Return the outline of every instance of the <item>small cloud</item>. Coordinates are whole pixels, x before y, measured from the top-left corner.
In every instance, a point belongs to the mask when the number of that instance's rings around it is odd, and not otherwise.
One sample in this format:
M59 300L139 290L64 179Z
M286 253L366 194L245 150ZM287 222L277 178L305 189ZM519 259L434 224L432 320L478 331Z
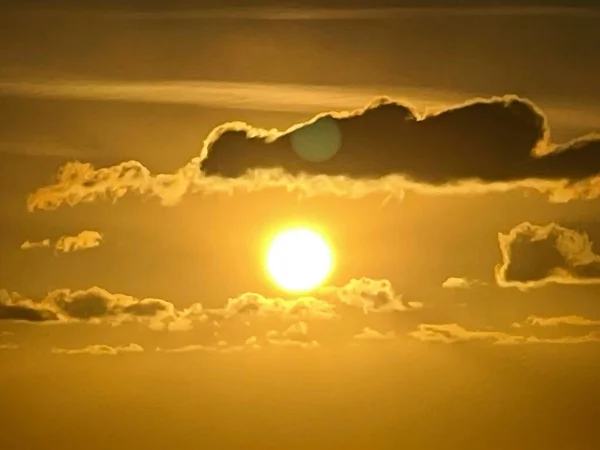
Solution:
M450 324L422 324L418 326L417 330L410 332L409 336L421 341L443 343L448 344L460 342L479 341L483 341L498 345L535 344L578 344L596 342L600 342L600 333L591 333L581 336L564 336L556 338L541 338L533 336L527 336L515 335L499 331L468 330L455 323Z
M567 316L549 317L530 316L525 320L525 324L532 326L549 327L554 327L562 325L575 326L600 326L600 320L594 320L575 315L571 315Z
M225 340L219 340L216 345L196 344L191 344L180 347L170 348L165 348L157 347L155 351L166 353L184 353L197 352L220 353L235 353L247 350L258 350L262 348L258 343L258 339L254 336L248 338L240 345L229 345Z
M587 234L563 227L555 223L540 225L525 222L520 224L505 234L499 233L498 238L503 262L495 267L495 272L497 284L503 287L515 287L523 289L545 286L550 283L567 284L600 284L600 255L595 254L592 248L592 244Z
M467 289L479 284L484 284L477 280L473 280L465 277L450 277L442 283L442 288L455 289Z
M324 287L319 290L318 294L344 305L361 309L365 314L404 311L411 309L409 304L405 305L400 294L396 293L390 281L385 279L374 279L363 277L356 279L351 279L346 285L339 287Z
M13 350L18 348L18 345L14 344L0 344L0 351L3 350Z
M53 247L56 251L66 253L94 248L99 246L102 240L102 236L98 231L85 230L74 236L61 236L52 244L51 239L47 238L40 241L26 241L21 245L21 249L28 250L38 248L49 248Z
M138 344L131 343L125 346L116 346L114 347L106 345L91 345L86 347L69 349L59 348L53 347L51 350L52 353L57 354L73 355L78 354L101 355L110 355L112 356L120 354L135 353L140 353L145 350Z
M409 333L410 336L418 340L429 342L452 343L457 342L478 340L489 341L495 344L517 344L525 339L519 336L513 336L503 332L495 331L468 330L455 323L449 324L420 324L416 330Z
M96 231L85 230L75 236L63 236L59 238L55 245L55 249L66 253L81 250L94 248L100 245L102 239L102 235Z
M44 239L40 241L30 241L28 240L22 243L20 247L21 249L26 250L38 248L48 248L52 245L50 239Z
M396 336L394 331L389 331L385 333L382 333L374 329L369 327L365 327L362 331L354 336L355 339L362 340L387 340L394 339Z
M308 332L308 325L304 322L299 322L292 325L282 332L275 330L270 330L266 335L267 342L272 345L284 347L292 347L304 349L312 349L320 346L316 340L309 339Z

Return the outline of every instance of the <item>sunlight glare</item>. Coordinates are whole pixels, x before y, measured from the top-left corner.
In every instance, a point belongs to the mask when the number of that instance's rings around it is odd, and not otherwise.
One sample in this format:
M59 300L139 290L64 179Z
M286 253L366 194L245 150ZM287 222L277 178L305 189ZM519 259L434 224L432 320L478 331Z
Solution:
M305 228L293 228L280 233L271 241L267 254L267 271L276 284L290 292L305 292L315 288L322 284L333 269L333 257L330 247L324 238L315 231Z

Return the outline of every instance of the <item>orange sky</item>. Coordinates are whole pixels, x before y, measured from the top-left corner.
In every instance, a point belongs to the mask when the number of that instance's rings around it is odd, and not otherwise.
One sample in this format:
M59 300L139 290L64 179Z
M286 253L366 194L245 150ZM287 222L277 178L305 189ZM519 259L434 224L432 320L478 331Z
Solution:
M151 2L91 7L64 2L43 8L12 1L0 13L0 389L0 432L9 449L108 448L323 449L594 449L596 441L598 351L600 347L600 239L598 185L600 112L599 63L592 57L600 46L599 9L453 9L440 0L437 8L405 10L383 0L366 10L332 7L289 9L285 15L266 7L174 4L169 10ZM300 297L276 288L263 269L266 239L278 230L299 221L321 229L333 246L337 265L326 285ZM339 132L339 151L325 162L302 161L291 127L317 134L317 147ZM321 132L306 125L316 114L332 113ZM534 147L555 153L533 160ZM389 96L388 104L371 104L380 96Z

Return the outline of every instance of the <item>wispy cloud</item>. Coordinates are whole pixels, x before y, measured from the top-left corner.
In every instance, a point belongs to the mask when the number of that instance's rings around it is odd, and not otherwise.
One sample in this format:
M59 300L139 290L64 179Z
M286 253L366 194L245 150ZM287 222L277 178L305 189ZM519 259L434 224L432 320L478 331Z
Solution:
M67 253L98 247L102 240L102 236L98 231L85 230L73 236L64 235L57 239L54 243L48 238L37 241L26 241L21 244L21 249L28 250L38 248L48 248L52 247L57 251Z
M313 113L325 110L340 110L357 108L384 94L420 108L436 110L479 96L486 96L493 93L453 91L425 87L396 85L358 86L322 85L212 81L207 80L132 81L82 79L63 74L59 76L34 76L29 70L25 73L15 73L5 68L0 70L0 93L20 96L62 99L84 99L104 101L138 102L172 104L190 104L208 107L284 112ZM539 99L538 103L555 125L575 126L592 130L600 125L600 110L589 106L560 104Z
M131 343L125 346L117 346L113 347L111 346L98 344L85 347L68 349L54 347L51 349L51 353L58 354L74 355L78 354L101 355L107 355L114 356L119 354L134 353L140 353L145 350L138 344Z
M343 109L360 107L382 93L406 99L420 106L434 106L464 100L469 94L408 86L351 86L286 84L208 81L202 80L139 81L99 80L89 80L66 77L62 78L30 77L19 80L14 76L0 78L0 93L33 97L86 99L116 101L179 104L192 104L211 107L289 112L314 112L324 109Z

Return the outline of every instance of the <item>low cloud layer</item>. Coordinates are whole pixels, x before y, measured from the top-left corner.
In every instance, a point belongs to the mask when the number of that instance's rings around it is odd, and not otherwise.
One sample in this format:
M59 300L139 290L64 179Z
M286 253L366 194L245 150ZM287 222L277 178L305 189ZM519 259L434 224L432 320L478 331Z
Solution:
M527 336L510 334L502 331L480 330L469 330L455 323L449 324L422 324L418 326L418 329L409 333L412 338L422 341L450 344L459 342L482 341L498 345L535 344L576 344L595 343L600 342L600 332L591 332L587 334L574 336L568 335L550 338L546 337Z
M530 288L543 286L549 283L570 284L600 284L600 256L593 252L591 241L585 233L563 227L555 223L540 225L524 222L515 227L507 233L499 233L498 238L503 261L495 269L497 283L501 286L506 287Z
M595 320L580 316L574 315L567 316L551 317L530 316L525 320L524 324L515 324L517 329L522 326L551 327L556 327L565 325L568 326L594 327L596 326L600 327L600 320Z
M389 281L362 278L350 280L346 285L321 287L311 295L289 298L267 297L257 293L245 293L229 299L222 308L206 308L200 303L195 303L183 308L178 308L172 303L161 299L147 298L141 299L122 294L115 294L98 287L75 291L63 289L51 291L41 300L33 300L14 293L0 290L0 320L40 323L68 323L79 322L116 325L131 322L141 323L155 330L185 331L193 328L195 324L206 322L210 319L217 323L241 317L256 317L289 319L294 321L317 320L330 320L339 318L345 307L368 313L401 312L415 310L422 306L418 303L403 303Z
M62 236L53 242L48 238L38 241L26 241L21 245L21 249L26 250L41 248L54 248L56 251L66 253L88 249L94 248L99 246L102 240L102 236L98 231L85 230L74 236Z
M157 330L167 329L172 331L190 329L193 321L202 321L206 319L199 304L180 310L176 309L172 303L163 300L149 298L141 299L121 294L114 294L97 287L84 290L72 291L68 289L60 289L49 292L43 299L33 300L22 296L18 294L0 290L0 320L39 323L68 323L81 322L95 324L105 324L116 325L129 322L138 322Z
M138 344L131 343L125 346L111 346L99 344L89 346L81 348L76 348L68 349L53 347L50 351L55 354L76 355L82 354L95 355L103 355L114 356L119 354L132 353L140 353L145 350Z
M283 331L271 330L266 334L266 339L269 344L272 345L284 347L291 347L303 349L310 349L317 348L321 345L315 340L309 338L308 324L301 320L300 322L293 324L288 328Z
M412 107L385 98L376 100L363 109L344 112L329 112L284 131L256 128L241 122L230 122L217 127L205 138L200 155L171 174L153 174L139 161L127 161L114 166L99 168L84 162L69 162L60 169L53 184L39 188L28 197L28 210L33 211L39 209L52 210L64 205L73 205L107 199L115 201L130 193L158 198L165 205L173 205L188 193L232 192L236 190L253 191L269 188L280 188L310 196L324 194L356 198L376 192L400 195L408 189L424 193L448 194L497 192L520 188L533 189L549 195L552 201L566 201L576 198L597 198L600 194L600 137L592 134L562 145L551 145L549 125L542 111L527 100L512 96L475 100L440 111L420 113Z

